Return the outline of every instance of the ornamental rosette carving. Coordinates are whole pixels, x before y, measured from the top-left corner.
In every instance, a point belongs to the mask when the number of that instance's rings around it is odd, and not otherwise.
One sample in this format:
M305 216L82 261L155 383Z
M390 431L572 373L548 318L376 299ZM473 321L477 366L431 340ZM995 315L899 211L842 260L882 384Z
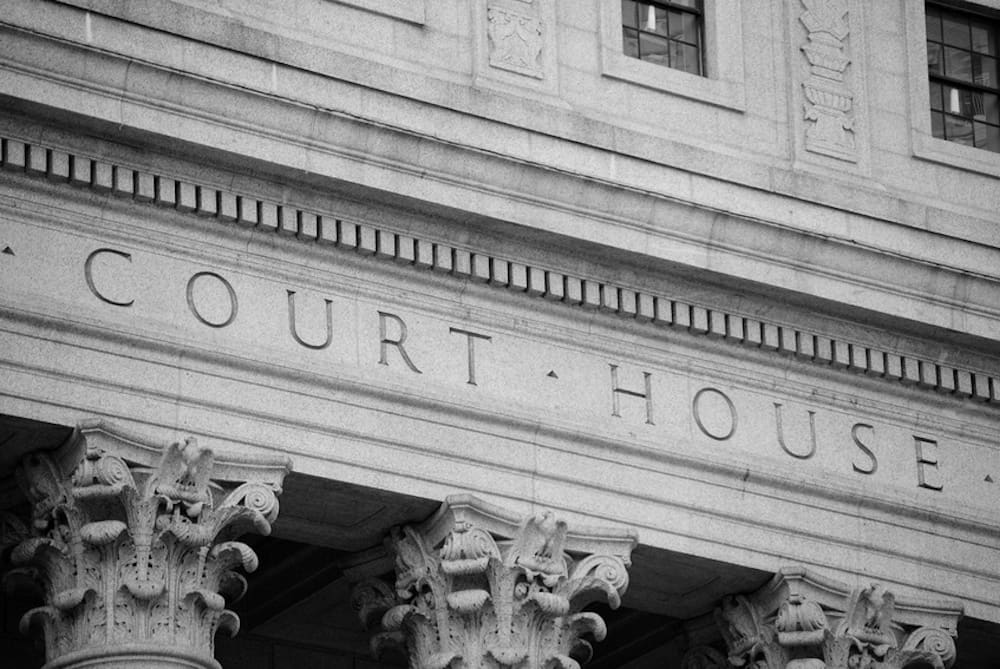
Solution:
M578 559L566 551L567 525L547 512L525 518L508 541L468 521L456 520L442 539L436 540L410 526L394 530L389 541L395 557L395 592L389 598L383 584L364 582L355 591L355 604L363 618L370 619L379 601L382 607L381 630L371 643L376 657L392 645L408 653L412 669L442 669L456 667L471 669L579 669L593 654L586 635L601 641L607 632L601 616L581 609L595 601L604 601L616 609L628 585L627 555L589 555Z
M783 582L784 574L779 574L773 582L754 595L727 597L716 612L716 619L729 651L728 661L732 666L753 669L904 669L919 668L949 669L955 661L954 632L935 627L916 627L899 621L895 595L878 585L837 593L838 585L831 581L803 575L802 571L793 571L793 588ZM933 602L918 605L924 613L937 607L944 622L956 622L958 612L949 605ZM810 589L825 600L821 603L802 593Z
M10 561L42 587L45 605L28 611L20 621L23 633L36 626L43 633L49 667L71 666L103 657L108 665L117 654L148 658L160 654L182 659L190 666L218 667L213 658L214 636L222 628L235 635L240 619L225 606L243 595L247 583L237 570L255 571L258 559L250 547L234 539L248 531L267 535L278 512L277 494L288 467L285 461L259 466L261 480L236 482L217 479L214 454L191 438L164 448L158 462L149 465L111 453L82 439L82 454L68 463L45 453L32 453L24 457L17 471L18 480L32 507L31 534L13 549ZM94 427L96 443L108 442L109 431ZM142 447L136 452L143 456L151 449Z

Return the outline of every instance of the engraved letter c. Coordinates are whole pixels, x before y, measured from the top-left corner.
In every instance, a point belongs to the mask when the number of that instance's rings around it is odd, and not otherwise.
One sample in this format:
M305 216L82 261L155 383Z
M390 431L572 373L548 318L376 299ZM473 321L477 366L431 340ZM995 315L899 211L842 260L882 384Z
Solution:
M89 254L85 262L84 269L85 279L88 287L93 294L101 300L111 305L126 307L130 306L134 303L134 299L126 301L120 301L112 299L102 294L97 288L94 282L93 277L92 265L94 260L99 254L106 253L123 257L131 263L131 254L117 250L108 248L102 248L94 251Z

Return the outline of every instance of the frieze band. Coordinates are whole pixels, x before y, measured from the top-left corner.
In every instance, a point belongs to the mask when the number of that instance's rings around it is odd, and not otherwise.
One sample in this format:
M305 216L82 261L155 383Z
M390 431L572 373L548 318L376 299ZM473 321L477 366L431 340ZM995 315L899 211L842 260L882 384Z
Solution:
M581 278L460 248L222 190L198 185L9 138L0 138L0 167L89 188L153 204L321 244L348 249L424 269L428 269L583 308L596 309L660 326L670 326L697 335L712 337L822 365L936 391L948 395L1000 405L1000 379L984 373L841 340L592 279Z

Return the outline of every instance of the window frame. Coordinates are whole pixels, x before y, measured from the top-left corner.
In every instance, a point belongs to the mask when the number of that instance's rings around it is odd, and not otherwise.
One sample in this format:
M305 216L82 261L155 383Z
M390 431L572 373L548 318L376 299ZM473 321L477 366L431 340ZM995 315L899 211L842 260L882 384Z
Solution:
M968 27L966 37L971 37L971 26L974 20L981 19L979 23L986 25L991 39L994 41L994 53L975 52L974 45L970 42L968 48L949 44L945 35L942 34L940 40L928 37L928 64L930 65L930 46L932 42L940 48L940 72L934 73L928 71L929 87L939 86L941 91L938 97L939 107L935 109L933 97L930 103L930 110L932 118L932 135L951 141L956 141L948 137L948 118L952 117L967 121L973 130L972 137L973 147L1000 153L1000 119L977 120L950 110L944 99L946 89L970 95L970 102L977 93L983 96L990 95L1000 102L1000 82L996 78L996 68L1000 55L995 50L996 42L1000 40L1000 22L998 18L960 9L956 10L950 5L933 1L925 3L925 15L929 17L929 9L934 8L943 18L949 15L962 17ZM974 71L974 55L978 53L994 60L993 85L987 85L975 80ZM948 49L969 55L969 80L962 79L948 72ZM977 123L993 128L997 136L998 146L992 149L975 144L976 138L974 129ZM934 135L934 116L939 115L944 138Z
M620 0L598 0L600 7L600 58L602 75L611 78L741 112L746 109L745 94L744 55L742 33L742 0L702 0L702 75L695 74L625 55L622 34L623 24Z
M705 48L704 32L705 20L703 8L703 0L694 0L694 8L676 0L620 0L631 2L636 5L634 18L637 22L634 27L627 24L623 15L623 43L625 39L624 33L635 33L637 55L630 56L651 63L643 55L643 35L649 35L658 40L666 41L668 48L666 53L668 62L657 64L701 76L706 76L704 58ZM671 13L695 17L696 31L694 43L670 36L669 27L666 36L650 31L643 27L640 15L640 5L646 5L661 10L665 13L668 26L672 26ZM671 46L678 44L695 48L697 55L696 62L697 68L696 72L674 65ZM626 51L624 42L622 51Z
M928 63L926 21L927 0L916 2L901 0L904 6L909 73L911 150L913 155L921 159L987 175L1000 177L1000 154L986 149L969 146L933 136L931 125L930 96L930 77L928 73ZM991 13L1000 13L1000 0L978 0L974 2L951 2L937 1L932 3L975 14L977 8L985 11L987 16Z

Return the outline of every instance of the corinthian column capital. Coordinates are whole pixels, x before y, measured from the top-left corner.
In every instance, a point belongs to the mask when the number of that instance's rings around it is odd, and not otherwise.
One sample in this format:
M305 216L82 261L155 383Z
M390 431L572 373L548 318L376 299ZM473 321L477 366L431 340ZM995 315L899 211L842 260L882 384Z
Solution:
M246 544L232 540L247 531L267 535L278 512L277 496L290 465L286 459L256 460L218 455L190 439L161 448L94 422L80 425L72 444L60 454L30 453L22 459L16 475L33 508L30 535L14 548L10 559L43 587L45 605L27 612L21 620L22 632L37 624L45 638L47 669L107 666L219 668L213 657L214 635L221 627L236 633L239 619L225 605L243 595L247 583L234 569L255 570L258 558Z
M957 621L963 611L960 604L942 600L898 598L878 583L853 589L840 582L822 577L804 568L788 568L780 571L769 584L752 594L726 597L716 612L716 619L729 651L728 661L732 666L756 669L905 669L912 667L950 668L956 660L955 638Z
M509 667L528 669L577 669L590 658L592 648L582 635L589 634L601 641L607 630L599 615L581 610L592 601L604 601L616 609L628 585L627 569L636 540L634 532L589 528L571 528L548 511L521 518L469 496L451 496L436 516L420 526L397 528L390 538L397 573L394 590L368 581L357 588L355 602L362 616L370 620L380 614L382 631L373 638L373 650L378 655L387 645L404 648L413 669L443 669L454 665L478 669Z

